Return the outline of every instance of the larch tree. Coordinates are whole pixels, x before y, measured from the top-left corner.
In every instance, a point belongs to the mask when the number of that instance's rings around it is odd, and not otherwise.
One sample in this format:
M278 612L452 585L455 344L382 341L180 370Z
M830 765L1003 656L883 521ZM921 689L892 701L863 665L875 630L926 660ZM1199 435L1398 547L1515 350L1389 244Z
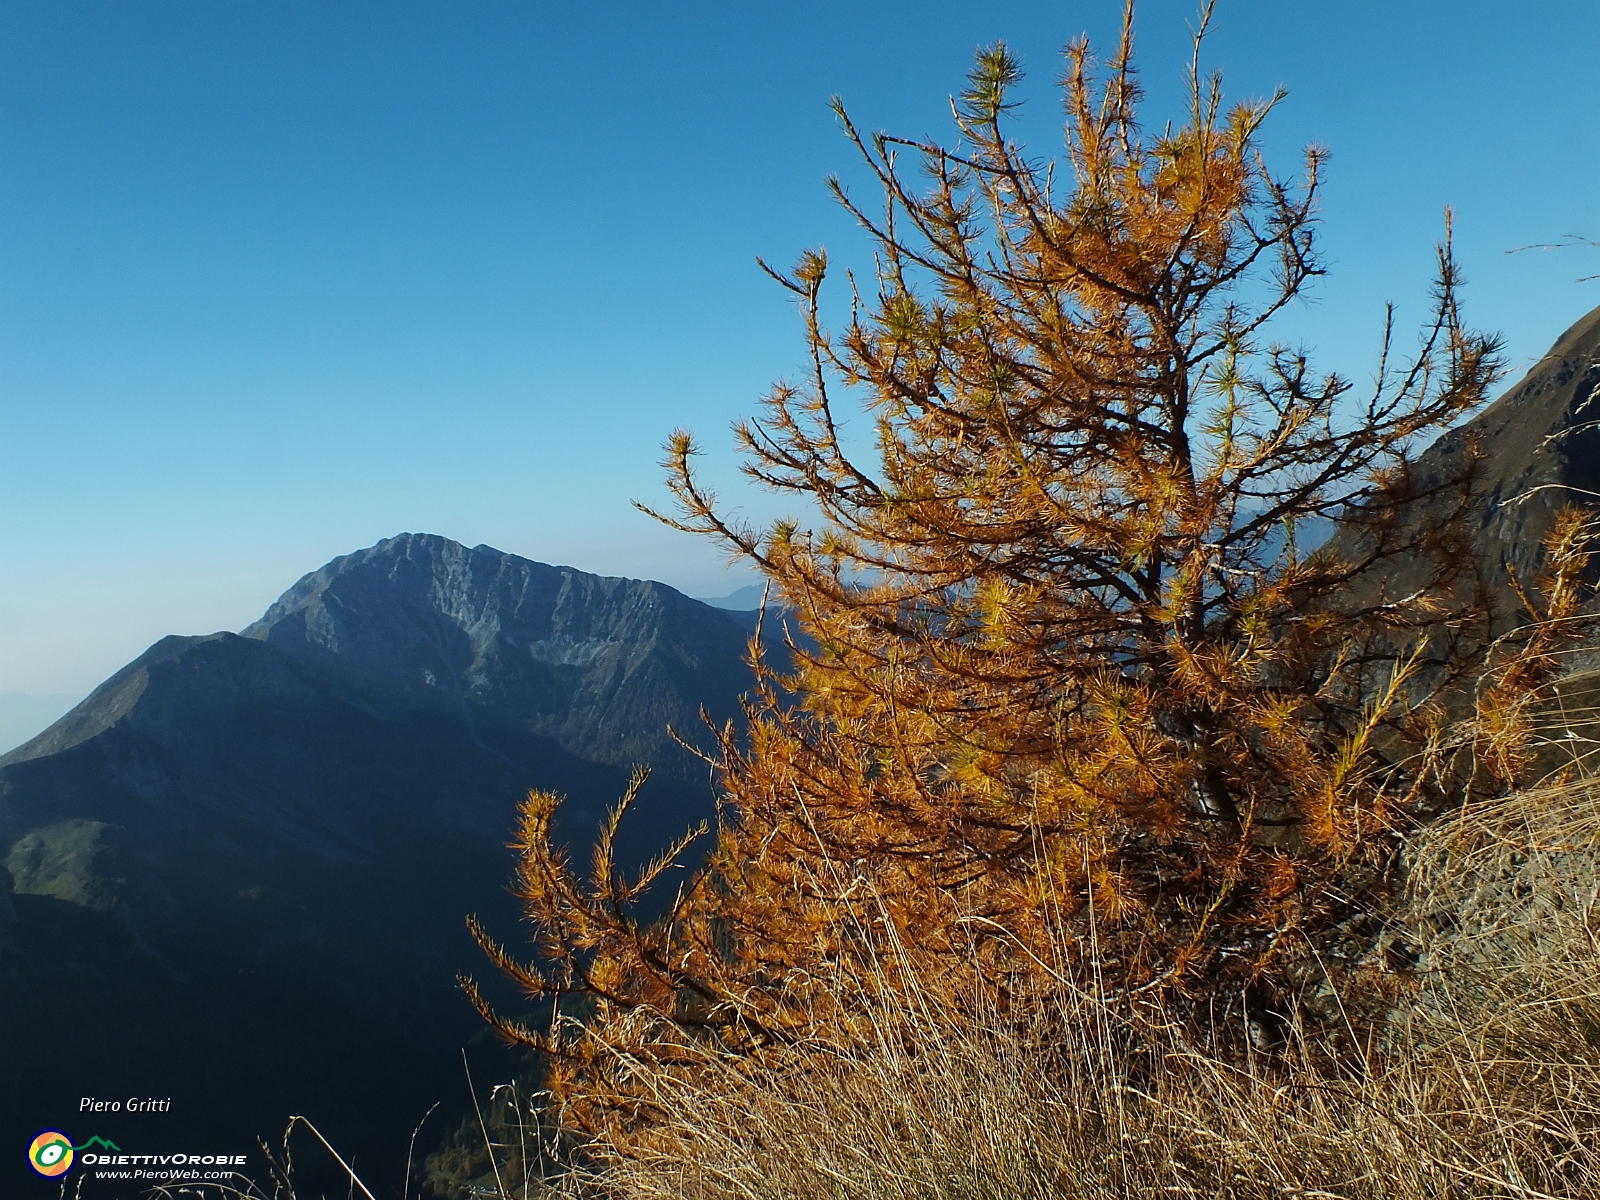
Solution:
M1496 341L1462 326L1448 228L1418 349L1402 357L1388 325L1371 387L1313 370L1304 352L1270 341L1269 326L1323 272L1314 240L1323 151L1310 149L1295 182L1269 173L1256 142L1276 98L1224 106L1218 78L1193 67L1186 119L1155 134L1138 125L1130 9L1117 52L1100 68L1081 39L1065 52L1066 164L1032 162L1006 132L1020 65L1002 44L981 52L954 109L953 145L861 134L840 105L839 120L883 191L881 210L832 185L874 244L877 278L847 281L848 315L836 332L823 321L828 259L820 249L774 277L800 299L810 377L777 386L738 434L751 478L806 503L810 517L754 528L728 519L693 471L694 442L675 433L666 458L680 528L716 539L761 570L802 636L788 640L793 669L778 670L757 637L748 728L720 731L721 813L715 850L650 923L637 910L689 842L625 881L609 852L635 786L600 835L592 873L580 877L550 837L557 797L535 792L525 805L518 890L536 930L537 961L523 963L474 923L488 954L533 996L584 993L592 1007L580 1029L534 1029L477 1004L505 1035L551 1052L555 1086L590 1130L648 1118L652 1099L630 1063L693 1073L725 1054L753 1063L821 1042L846 1049L885 994L977 1013L1036 1003L1042 985L1089 978L1130 1025L1239 1030L1250 1006L1298 1020L1311 992L1337 1000L1382 964L1362 923L1391 877L1399 836L1425 815L1514 785L1527 760L1528 707L1576 616L1589 527L1573 512L1557 525L1541 599L1530 585L1523 628L1506 638L1465 529L1481 467L1469 451L1448 477L1421 477L1411 465L1425 441L1482 405L1500 369ZM839 405L866 405L876 437L870 464L848 452ZM1407 520L1413 505L1453 498L1444 521ZM1309 550L1305 531L1333 523L1340 536ZM1397 562L1406 563L1406 594L1387 586Z

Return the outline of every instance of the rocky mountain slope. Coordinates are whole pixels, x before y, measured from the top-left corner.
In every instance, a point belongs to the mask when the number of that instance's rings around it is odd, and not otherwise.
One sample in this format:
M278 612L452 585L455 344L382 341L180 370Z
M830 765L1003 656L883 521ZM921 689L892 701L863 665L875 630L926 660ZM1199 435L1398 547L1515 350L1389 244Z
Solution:
M1476 489L1470 530L1501 620L1497 632L1525 620L1510 580L1510 571L1531 586L1543 570L1543 541L1559 509L1571 502L1589 508L1600 507L1600 311L1597 307L1569 328L1524 377L1474 418L1441 437L1414 460L1414 474L1425 483L1454 477L1471 442L1476 441L1484 458L1482 477ZM1391 594L1404 594L1422 582L1422 564L1410 570L1400 561L1386 575ZM1417 506L1409 519L1423 526L1438 521L1454 500L1446 496ZM1331 546L1341 550L1346 534L1336 534Z
M1424 471L1441 467L1461 452L1469 437L1479 437L1488 468L1476 535L1501 579L1508 564L1525 580L1536 578L1543 557L1541 543L1557 511L1570 502L1593 508L1600 499L1600 311L1597 307L1568 329L1515 386L1471 421L1440 439L1420 457L1419 466Z
M694 735L702 703L720 720L733 716L750 677L742 662L748 623L651 582L602 578L428 535L400 535L308 574L243 633L162 639L44 733L0 759L0 1121L8 1131L72 1124L82 1095L172 1095L173 1128L252 1144L301 1111L383 1171L405 1161L396 1137L459 1083L459 1048L482 1031L453 985L456 972L486 973L461 919L474 910L514 937L508 840L520 796L531 786L568 794L567 832L580 844L623 787L630 764L649 761L656 769L624 849L639 859L713 810L706 767L667 736L667 724Z

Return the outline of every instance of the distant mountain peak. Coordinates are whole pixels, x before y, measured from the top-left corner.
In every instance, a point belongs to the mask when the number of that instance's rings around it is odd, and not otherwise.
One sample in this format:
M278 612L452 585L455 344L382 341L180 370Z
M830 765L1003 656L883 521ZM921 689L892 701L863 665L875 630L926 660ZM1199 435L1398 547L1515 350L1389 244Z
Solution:
M756 583L745 586L725 595L717 597L700 597L701 602L720 609L740 611L758 610L767 591L767 585L763 583Z
M461 1069L454 1052L479 1026L453 981L482 962L461 918L471 911L514 925L509 849L519 801L533 788L566 796L557 830L580 854L640 761L656 768L645 799L619 830L618 864L629 869L716 812L706 767L668 735L704 736L701 711L730 720L750 682L742 621L651 581L602 577L428 534L403 534L335 559L297 581L244 633L162 638L43 733L0 759L0 1078L0 1114L20 1124L22 1101L74 1106L83 1078L192 1081L197 1120L212 1119L231 1134L339 1096L358 1078L366 1090L363 1111L410 1123Z
M575 755L615 766L650 760L667 769L687 769L691 761L670 741L667 725L693 736L702 703L722 719L734 715L727 702L750 684L741 660L746 633L740 623L658 582L593 575L567 566L553 566L481 545L473 548L439 535L406 533L333 560L292 585L242 636L268 643L302 658L332 656L340 667L415 704L459 707L476 723L507 725L553 738Z
M3 763L57 753L97 735L126 716L144 693L151 672L187 655L246 652L200 646L230 639L266 644L367 712L445 712L474 726L548 737L579 758L621 768L645 761L670 774L700 777L700 765L672 739L667 727L691 739L702 732L702 705L719 721L738 715L736 697L751 685L743 657L749 624L654 581L601 576L427 533L403 533L332 560L298 580L241 633L164 637L41 734L0 758ZM281 680L286 665L263 659L250 669Z

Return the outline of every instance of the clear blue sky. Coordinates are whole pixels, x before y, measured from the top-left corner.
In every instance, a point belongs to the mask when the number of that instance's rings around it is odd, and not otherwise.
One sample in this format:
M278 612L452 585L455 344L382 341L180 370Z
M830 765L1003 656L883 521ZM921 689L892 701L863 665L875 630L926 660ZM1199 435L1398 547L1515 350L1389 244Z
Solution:
M1022 134L1038 155L1056 153L1058 48L1083 30L1106 45L1117 23L1116 0L769 4L576 3L32 0L0 6L0 691L83 693L162 634L241 628L307 569L401 530L431 531L597 572L653 577L702 595L740 586L714 549L652 525L627 500L663 500L658 446L674 425L693 427L712 451L708 471L731 477L727 425L802 361L799 322L785 295L753 266L756 254L787 264L807 244L859 262L866 248L821 186L830 169L860 180L825 102L840 92L864 127L947 135L947 103L980 43L1006 38L1030 67ZM1387 298L1418 319L1445 205L1455 206L1469 322L1503 332L1518 371L1600 298L1600 252L1504 253L1571 233L1600 236L1600 5L1572 2L1223 0L1208 54L1234 97L1290 88L1266 138L1279 172L1312 140L1331 147L1324 246L1334 272L1293 325L1328 365L1364 377ZM1138 15L1148 125L1180 116L1191 1L1145 0Z

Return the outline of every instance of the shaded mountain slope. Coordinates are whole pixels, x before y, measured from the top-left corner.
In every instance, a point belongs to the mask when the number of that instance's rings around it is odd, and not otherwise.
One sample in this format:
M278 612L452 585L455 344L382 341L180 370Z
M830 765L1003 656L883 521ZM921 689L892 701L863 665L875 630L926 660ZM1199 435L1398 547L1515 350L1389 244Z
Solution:
M166 638L108 680L65 718L0 761L0 866L0 977L0 1122L9 1134L72 1121L82 1095L173 1095L171 1129L249 1148L301 1111L371 1161L377 1178L401 1170L406 1135L431 1102L461 1088L459 1049L481 1025L453 987L457 971L484 972L461 918L474 910L508 933L517 926L507 842L520 796L531 786L567 793L566 828L581 842L622 789L632 761L654 761L659 769L622 851L637 860L713 809L704 766L665 737L668 721L692 731L700 703L727 717L748 681L739 622L658 584L593 576L414 534L339 559L302 580L243 634Z

